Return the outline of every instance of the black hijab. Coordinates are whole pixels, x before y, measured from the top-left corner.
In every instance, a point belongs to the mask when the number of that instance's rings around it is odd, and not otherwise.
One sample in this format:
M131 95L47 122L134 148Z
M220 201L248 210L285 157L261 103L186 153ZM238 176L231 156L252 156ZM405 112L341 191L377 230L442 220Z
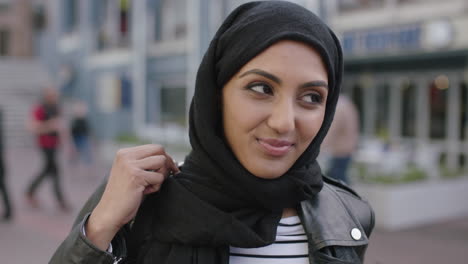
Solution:
M303 200L312 199L321 189L323 182L320 168L316 161L322 141L330 126L338 97L342 73L342 52L336 36L317 16L301 6L285 1L249 2L240 6L228 16L215 35L202 61L197 74L195 93L191 104L189 129L192 151L186 159L181 173L167 180L158 193L148 196L140 208L133 226L134 241L130 253L141 263L191 263L200 260L201 252L208 252L210 261L203 257L203 263L219 263L215 256L216 249L229 246L244 247L260 247L274 242L277 226L284 208L295 207ZM251 174L241 165L228 146L222 129L221 92L224 85L245 64L274 43L286 39L306 43L318 51L327 69L329 90L324 121L316 137L292 167L282 176L274 180L261 179Z

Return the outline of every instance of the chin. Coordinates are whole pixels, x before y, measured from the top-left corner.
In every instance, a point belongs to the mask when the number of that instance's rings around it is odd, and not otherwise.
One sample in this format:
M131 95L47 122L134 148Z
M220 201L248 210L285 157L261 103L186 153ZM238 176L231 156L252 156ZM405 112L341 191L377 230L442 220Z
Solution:
M255 170L250 172L255 176L259 178L266 179L275 179L280 177L287 171L285 170L276 169L272 171L270 167L268 170Z
M284 160L278 159L270 160L263 158L254 157L250 157L248 161L243 164L244 166L250 173L259 178L266 179L275 179L280 177L286 173L294 163Z

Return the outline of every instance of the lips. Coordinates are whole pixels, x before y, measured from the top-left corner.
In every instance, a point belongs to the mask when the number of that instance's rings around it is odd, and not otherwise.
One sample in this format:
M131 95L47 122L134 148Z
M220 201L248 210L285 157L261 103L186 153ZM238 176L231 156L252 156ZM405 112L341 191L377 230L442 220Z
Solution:
M294 143L290 141L271 138L258 138L257 140L263 151L267 154L272 156L279 157L286 155L291 149L294 145Z

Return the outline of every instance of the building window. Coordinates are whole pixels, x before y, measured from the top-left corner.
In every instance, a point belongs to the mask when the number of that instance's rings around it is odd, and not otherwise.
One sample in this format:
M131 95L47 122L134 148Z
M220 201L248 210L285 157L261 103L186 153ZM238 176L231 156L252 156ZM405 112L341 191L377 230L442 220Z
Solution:
M402 123L401 127L402 131L402 137L416 137L416 128L417 120L416 116L417 106L415 102L417 102L417 91L416 87L413 83L407 80L401 84L402 96L402 102L401 100L402 106L401 117Z
M93 9L94 11L94 17L96 25L97 30L96 35L96 42L97 50L103 50L109 48L113 46L113 35L112 14L112 9L109 0L102 0L100 1L95 1L93 2L95 6Z
M119 5L119 33L122 38L127 38L127 37L129 30L129 20L130 2L127 0L120 0Z
M464 140L468 139L468 84L467 82L463 82L460 86L460 112L461 110L460 119L460 125L461 123L460 130L461 128L460 135L462 140Z
M185 108L186 104L185 100L186 96L186 87L164 87L164 85L161 89L161 120L163 124L173 123L181 126L185 126L186 122L186 110Z
M70 33L77 30L79 14L78 16L79 5L79 1L75 0L66 0L63 2L64 8L63 16L64 20L64 32L66 33Z
M94 1L93 16L95 25L97 29L96 33L97 41L96 40L97 46L97 50L102 50L108 47L110 43L110 38L108 30L109 10L109 0L102 0L100 1Z
M132 82L129 76L129 74L125 73L120 76L120 81L119 79L120 85L120 103L121 109L126 110L132 110L133 96Z
M147 85L145 96L145 123L149 125L156 125L158 124L159 116L159 94L159 90L156 85Z
M365 9L383 7L385 1L383 0L338 0L338 10L341 11L348 11L352 10Z
M44 5L35 5L33 8L33 12L32 17L34 29L37 31L41 31L45 29L47 25L47 17L46 10Z
M121 73L107 72L100 74L97 78L97 83L96 96L97 104L100 110L105 113L112 113L120 111L126 111L131 110L132 104L132 85L131 81L128 76L128 73Z
M171 41L175 40L184 39L187 33L187 29L186 0L165 0L160 3L158 10L158 14L155 18L155 41Z
M386 84L381 84L376 87L376 96L377 101L376 106L377 104L376 111L376 131L378 136L383 139L389 139L389 126L388 128L389 120L389 106L390 108L389 101L390 95L389 86Z
M364 113L365 109L364 102L363 97L364 99L364 92L362 87L360 84L356 84L352 89L352 100L355 104L359 115L360 125L359 129L360 131L364 131L364 123L367 121L364 117Z
M151 85L147 87L146 98L146 123L151 125L162 126L170 124L175 124L181 126L186 126L186 88L178 85L164 85L160 86L156 85Z
M127 0L112 1L106 0L102 0L98 1L94 1L93 16L96 29L96 35L97 50L104 50L109 48L122 47L128 47L130 43L130 24L131 2Z
M9 45L10 37L10 33L8 30L4 29L0 29L0 56L7 56L9 52Z
M444 75L439 75L430 85L429 89L430 97L430 137L437 139L442 139L446 137L446 124L447 126L446 117L449 83L448 77Z

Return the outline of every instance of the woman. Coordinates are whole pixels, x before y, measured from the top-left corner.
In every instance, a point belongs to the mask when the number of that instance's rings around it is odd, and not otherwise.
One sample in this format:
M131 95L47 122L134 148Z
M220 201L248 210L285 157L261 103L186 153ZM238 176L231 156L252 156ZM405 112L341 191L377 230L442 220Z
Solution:
M316 160L321 143L331 123L339 92L342 70L342 55L340 46L334 34L313 14L298 5L282 1L249 2L235 9L223 23L211 43L198 71L195 92L190 111L190 136L192 151L179 171L161 147L149 145L121 150L117 154L107 185L97 190L82 210L72 231L54 255L50 263L109 263L121 261L133 263L361 263L373 225L372 209L351 190L323 177Z

